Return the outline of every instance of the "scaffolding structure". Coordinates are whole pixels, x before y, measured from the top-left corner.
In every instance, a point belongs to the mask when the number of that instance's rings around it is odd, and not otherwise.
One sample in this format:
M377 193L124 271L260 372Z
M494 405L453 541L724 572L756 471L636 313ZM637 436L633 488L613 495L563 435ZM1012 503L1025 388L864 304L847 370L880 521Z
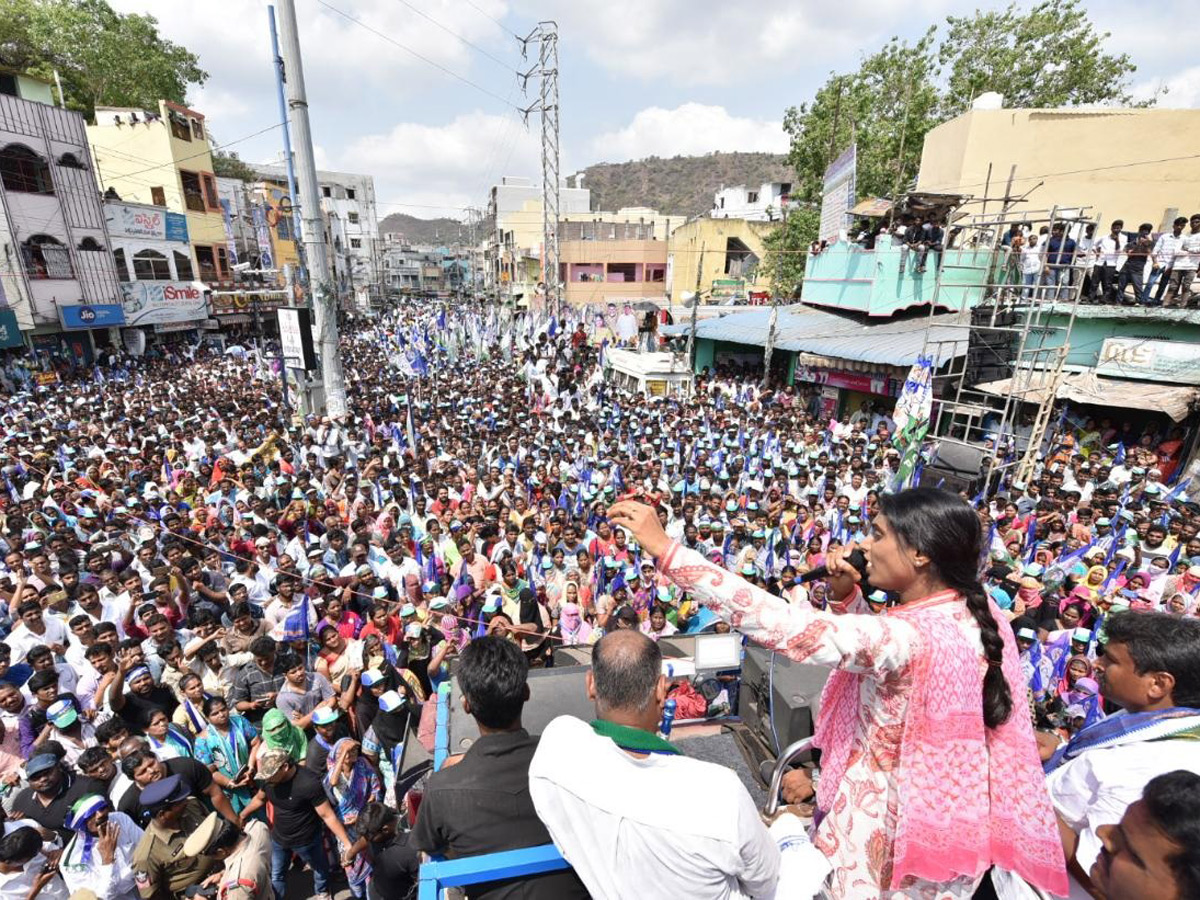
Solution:
M1064 375L1085 271L1084 253L1077 249L1068 263L1049 262L1048 238L1061 223L1066 237L1078 241L1088 225L1096 225L1097 217L1087 208L1012 211L1014 201L1006 197L998 211L988 212L986 199L979 213L963 212L951 222L956 247L988 248L992 251L973 265L944 263L944 268L976 270L984 292L980 304L962 314L964 320L927 330L923 355L932 360L935 407L931 430L942 454L946 445L959 445L967 458L976 451L980 460L977 488L997 489L1006 481L1029 481L1040 457ZM1025 238L1036 241L1042 231L1039 272L1033 285L1024 284L1021 254L1013 251L1006 238L1013 225L1022 225ZM940 264L930 309L931 325L943 279ZM1023 422L1023 404L1037 404L1032 422ZM994 385L991 392L979 388L989 382Z

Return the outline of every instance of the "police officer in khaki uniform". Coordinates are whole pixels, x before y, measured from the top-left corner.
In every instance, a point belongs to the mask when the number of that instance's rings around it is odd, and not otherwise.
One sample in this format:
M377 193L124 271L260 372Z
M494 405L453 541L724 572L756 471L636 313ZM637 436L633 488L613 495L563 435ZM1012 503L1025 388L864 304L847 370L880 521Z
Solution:
M218 883L218 900L275 900L271 883L271 844L269 830L265 823L253 818L245 823L243 832L213 812L209 814L197 829L190 834L183 846L183 852L190 857L207 857L224 863Z
M171 775L144 787L139 796L139 804L150 811L152 818L135 850L131 861L139 894L143 900L172 900L181 896L185 890L206 880L215 865L215 861L205 856L190 856L184 853L185 840L205 819L207 812L178 775Z

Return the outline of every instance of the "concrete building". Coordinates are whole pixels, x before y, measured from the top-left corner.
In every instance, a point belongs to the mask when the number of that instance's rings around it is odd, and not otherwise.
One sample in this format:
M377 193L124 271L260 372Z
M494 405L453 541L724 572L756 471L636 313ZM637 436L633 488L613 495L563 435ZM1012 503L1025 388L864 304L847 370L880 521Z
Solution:
M195 276L213 290L228 290L234 283L222 209L213 170L212 150L203 114L162 99L156 112L127 108L97 107L95 124L87 127L87 137L96 161L96 179L105 196L127 202L156 206L186 216Z
M383 257L383 280L386 291L394 295L454 293L466 290L470 285L471 253L469 248L407 244L394 237L394 233L386 235Z
M374 181L372 176L319 170L317 176L321 192L320 200L339 301L344 304L352 300L365 309L368 296L381 290L381 252ZM285 165L255 166L261 176L279 185L287 185L287 174Z
M697 284L697 266L702 265L699 281L702 304L729 300L749 299L750 295L769 291L769 282L761 270L761 263L766 251L764 239L778 225L767 222L758 222L729 218L696 218L674 229L668 239L667 252L666 290L672 305L679 305L695 293Z
M8 73L0 81L0 263L0 346L18 347L25 337L37 351L57 354L89 366L98 346L117 343L124 319L116 270L105 228L105 213L94 179L94 161L89 151L85 123L81 115L51 105L50 86L31 77Z
M991 166L990 196L1002 196L1012 165L1016 167L1012 193L1019 196L1032 189L1026 207L1039 209L1074 208L1086 203L1103 223L1121 218L1129 231L1146 221L1154 225L1156 231L1169 228L1172 217L1200 211L1200 167L1194 160L1196 137L1200 132L1200 109L1153 109L1096 108L1032 109L975 108L933 129L925 138L917 187L918 192L984 195Z
M127 327L142 329L147 340L160 333L192 330L206 326L208 317L207 286L195 279L186 216L151 205L109 200L104 203L106 224L122 292L122 303Z
M493 224L493 231L484 240L485 290L500 299L524 302L531 298L542 279L543 208L540 185L536 185L527 177L503 176L499 184L491 186L486 214ZM559 219L590 213L590 191L585 188L569 188L564 183L559 192Z
M564 297L568 302L577 305L643 300L666 302L667 243L671 233L686 221L686 217L663 214L646 207L621 208L616 213L597 212L561 216L559 223L560 278L564 286Z
M720 188L715 195L713 207L710 213L710 218L742 219L761 222L780 221L789 203L792 186L790 182L761 183L757 188L744 185Z
M249 324L257 314L261 324L270 325L275 308L303 299L298 295L286 292L296 284L294 276L299 263L299 254L294 225L285 185L269 181L247 183L235 178L217 178L217 188L223 211L228 212L229 254L234 266L246 266L251 272L235 272L235 285L232 289L215 292L211 299L213 313L222 324ZM276 274L262 274L269 270L276 270Z

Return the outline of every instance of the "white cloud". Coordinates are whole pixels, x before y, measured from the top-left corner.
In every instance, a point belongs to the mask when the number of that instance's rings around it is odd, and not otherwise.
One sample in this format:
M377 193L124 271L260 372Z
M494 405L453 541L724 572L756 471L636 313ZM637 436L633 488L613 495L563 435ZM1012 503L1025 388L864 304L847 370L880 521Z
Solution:
M1132 92L1135 98L1144 99L1157 95L1157 106L1161 108L1193 108L1200 107L1200 66L1192 66L1167 77L1143 80L1133 87ZM1166 88L1166 94L1162 93L1162 88Z
M654 156L696 155L716 151L750 151L780 153L787 152L789 143L780 120L763 120L734 116L721 106L689 102L672 109L649 107L638 112L627 126L594 138L590 144L593 160L615 162Z
M897 31L917 23L931 23L958 6L953 0L842 0L834 6L796 0L759 0L741 4L720 0L602 0L514 0L515 9L532 19L554 18L559 24L563 53L586 53L591 60L618 77L632 76L684 85L752 84L812 67L854 68L862 49L872 50Z
M314 0L297 2L298 26L309 98L371 104L374 92L385 88L390 96L401 97L444 84L449 76L397 45L403 45L434 63L477 81L503 80L505 71L442 29L432 19L502 59L512 58L514 67L519 57L510 36L505 44L497 25L479 14L463 15L461 0L421 0L419 6L429 19L394 0L329 0L329 5L345 13L346 17ZM203 3L186 3L175 0L111 0L120 12L150 13L159 20L161 33L199 55L201 65L212 76L205 90L235 94L262 107L264 102L274 103L275 88L267 15L267 0L207 0Z
M481 204L488 187L503 174L521 174L536 177L540 170L540 141L513 116L502 116L475 110L438 126L404 121L385 132L356 138L330 161L339 171L368 172L375 176L380 217L396 211L427 218L443 215L461 215L462 206Z

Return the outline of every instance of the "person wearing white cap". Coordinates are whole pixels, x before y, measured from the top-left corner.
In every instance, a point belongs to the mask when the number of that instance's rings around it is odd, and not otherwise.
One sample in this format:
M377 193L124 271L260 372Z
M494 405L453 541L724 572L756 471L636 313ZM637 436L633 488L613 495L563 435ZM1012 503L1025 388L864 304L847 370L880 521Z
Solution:
M91 723L81 719L72 698L63 698L52 702L46 711L47 728L51 733L47 739L56 740L65 750L64 762L73 766L78 758L88 747L97 746L94 728Z
M98 793L81 797L72 807L64 824L75 833L66 845L59 860L59 868L68 891L74 892L84 888L93 890L97 897L115 900L132 900L138 896L131 860L144 832L129 816L113 809L110 801Z

